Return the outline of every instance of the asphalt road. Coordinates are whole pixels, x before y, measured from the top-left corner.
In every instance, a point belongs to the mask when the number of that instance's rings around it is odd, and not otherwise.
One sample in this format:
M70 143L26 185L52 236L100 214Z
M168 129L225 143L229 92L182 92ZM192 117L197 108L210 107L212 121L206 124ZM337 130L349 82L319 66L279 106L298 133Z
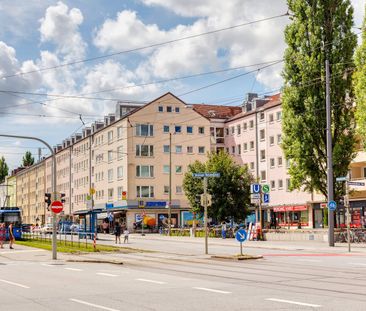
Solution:
M247 310L366 310L366 253L346 254L324 253L293 250L268 250L263 259L246 261L234 261L214 260L204 256L182 255L164 252L150 253L114 254L109 257L124 260L124 265L80 263L71 263L61 260L52 263L49 252L16 246L14 252L6 249L0 251L0 310L38 310L111 310ZM185 249L191 244L171 240L166 247L177 249L181 246Z

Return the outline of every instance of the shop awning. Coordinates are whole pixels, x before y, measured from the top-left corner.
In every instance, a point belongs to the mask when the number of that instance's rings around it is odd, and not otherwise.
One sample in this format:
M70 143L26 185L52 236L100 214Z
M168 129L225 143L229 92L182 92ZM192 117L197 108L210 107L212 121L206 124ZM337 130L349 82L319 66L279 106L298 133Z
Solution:
M278 206L273 208L273 211L276 212L280 212L297 211L304 211L308 209L308 206L306 205L295 205L293 206Z

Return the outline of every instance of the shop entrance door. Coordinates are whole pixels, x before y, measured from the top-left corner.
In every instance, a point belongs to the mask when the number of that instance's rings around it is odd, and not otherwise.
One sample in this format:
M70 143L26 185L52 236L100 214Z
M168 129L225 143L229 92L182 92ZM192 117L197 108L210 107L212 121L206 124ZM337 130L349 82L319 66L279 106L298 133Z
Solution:
M314 228L322 228L323 226L323 214L321 209L317 209L315 210L314 211Z

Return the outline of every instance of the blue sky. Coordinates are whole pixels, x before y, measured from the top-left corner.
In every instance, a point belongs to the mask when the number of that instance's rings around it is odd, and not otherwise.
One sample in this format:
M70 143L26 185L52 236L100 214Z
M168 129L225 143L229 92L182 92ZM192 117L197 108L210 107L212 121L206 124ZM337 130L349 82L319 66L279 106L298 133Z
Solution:
M149 101L169 91L179 95L195 89L261 67L257 66L188 79L138 87L122 88L130 86L189 75L272 61L281 59L284 48L283 30L288 21L287 17L280 18L218 33L136 52L41 72L38 69L150 45L282 14L287 11L285 0L187 0L183 1L177 0L89 0L58 1L44 0L1 0L0 5L0 78L0 90L52 94L75 95L99 92L108 89L117 90L100 93L98 97L126 100ZM114 110L115 100L59 99L50 101L52 97L27 94L0 93L1 133L37 136L46 140L52 145L59 143L82 125L78 115L82 115L85 122L91 122ZM281 64L279 64L204 90L191 93L180 98L189 103L210 103L240 105L246 93L254 91L260 93L278 89L281 85ZM20 140L0 139L0 154L4 155L11 168L15 168L26 150L36 151L39 144ZM352 0L356 11L354 24L361 25L365 0ZM19 72L37 71L31 74L19 75ZM4 78L14 73L14 77Z

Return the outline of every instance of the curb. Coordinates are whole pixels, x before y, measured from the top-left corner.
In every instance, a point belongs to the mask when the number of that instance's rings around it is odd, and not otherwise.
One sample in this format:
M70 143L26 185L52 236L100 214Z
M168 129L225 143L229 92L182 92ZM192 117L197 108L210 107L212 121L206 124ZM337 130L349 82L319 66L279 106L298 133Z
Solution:
M68 262L72 262L89 263L103 263L119 265L123 265L123 263L122 261L114 260L108 260L90 259L69 259L64 261Z
M214 259L236 260L248 260L261 259L264 257L260 255L246 255L240 256L235 255L231 256L219 255L214 255L210 257Z

